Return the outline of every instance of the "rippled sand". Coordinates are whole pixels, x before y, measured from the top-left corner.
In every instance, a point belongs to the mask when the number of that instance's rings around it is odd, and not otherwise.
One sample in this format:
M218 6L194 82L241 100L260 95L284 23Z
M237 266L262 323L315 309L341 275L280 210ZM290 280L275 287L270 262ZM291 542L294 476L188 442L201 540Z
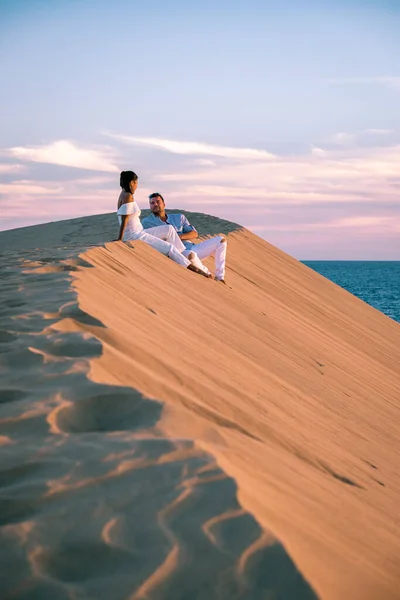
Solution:
M0 476L1 598L35 599L283 599L287 600L400 598L400 544L398 514L400 491L399 462L400 326L239 226L204 215L190 214L201 233L228 233L228 286L192 274L144 245L100 244L115 237L115 215L104 215L0 233L1 273L0 345L1 385L0 423L1 469Z

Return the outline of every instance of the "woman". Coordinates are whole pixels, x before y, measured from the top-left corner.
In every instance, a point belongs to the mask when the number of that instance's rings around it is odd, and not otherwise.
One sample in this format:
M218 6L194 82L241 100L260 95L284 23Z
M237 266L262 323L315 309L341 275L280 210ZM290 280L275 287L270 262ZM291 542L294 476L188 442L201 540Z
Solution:
M122 189L118 201L118 207L117 214L120 226L118 241L140 240L148 244L163 254L169 257L177 263L193 271L207 276L208 275L192 264L190 260L191 256L184 257L181 253L185 248L176 231L171 225L164 225L144 230L140 220L141 211L134 199L134 194L138 185L138 176L132 171L122 171L120 177L120 185Z

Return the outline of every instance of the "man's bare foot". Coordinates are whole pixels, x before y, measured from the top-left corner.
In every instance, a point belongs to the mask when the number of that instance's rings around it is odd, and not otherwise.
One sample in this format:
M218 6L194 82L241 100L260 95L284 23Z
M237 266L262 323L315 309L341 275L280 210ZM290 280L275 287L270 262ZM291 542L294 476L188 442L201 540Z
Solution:
M187 266L187 270L188 269L203 276L207 278L209 278L209 274L206 272L200 269L194 265L192 264L191 264Z
M197 268L199 273L203 275L208 278L213 278L212 274L207 270L202 269L196 265L195 260L196 262L196 255L192 252L190 252L187 257L191 264Z
M220 282L226 285L226 283L224 279L215 278L215 280Z

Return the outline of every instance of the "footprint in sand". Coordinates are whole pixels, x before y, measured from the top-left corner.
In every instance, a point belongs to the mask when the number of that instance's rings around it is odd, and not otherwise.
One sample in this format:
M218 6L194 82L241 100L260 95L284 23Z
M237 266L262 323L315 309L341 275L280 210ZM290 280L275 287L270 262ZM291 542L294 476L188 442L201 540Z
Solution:
M26 398L28 394L24 391L19 389L1 389L0 392L0 403L4 403L15 402Z
M64 433L95 432L131 431L145 429L152 426L160 417L162 404L144 399L140 393L128 388L124 392L124 388L110 388L102 393L98 392L91 396L85 398L77 399L64 408L57 411L56 418L56 427Z
M10 344L15 341L17 341L17 336L15 333L2 329L0 329L0 353L3 352L7 351L7 348L2 348L1 345L4 344Z
M66 358L92 358L100 355L102 347L101 343L93 337L83 339L81 332L68 332L67 334L51 331L47 336L44 335L37 339L35 345L38 349L50 355L58 356Z
M93 317L79 308L78 303L74 301L68 303L61 307L59 316L62 318L69 318L73 319L79 323L89 325L91 326L104 327L100 320Z

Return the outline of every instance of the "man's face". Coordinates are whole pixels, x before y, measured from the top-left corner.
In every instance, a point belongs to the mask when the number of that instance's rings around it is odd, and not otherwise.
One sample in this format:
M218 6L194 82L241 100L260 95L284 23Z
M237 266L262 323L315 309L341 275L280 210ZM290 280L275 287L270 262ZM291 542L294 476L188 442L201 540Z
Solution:
M158 215L163 212L165 205L164 201L159 197L161 196L156 196L149 199L149 204L151 212L155 215Z

